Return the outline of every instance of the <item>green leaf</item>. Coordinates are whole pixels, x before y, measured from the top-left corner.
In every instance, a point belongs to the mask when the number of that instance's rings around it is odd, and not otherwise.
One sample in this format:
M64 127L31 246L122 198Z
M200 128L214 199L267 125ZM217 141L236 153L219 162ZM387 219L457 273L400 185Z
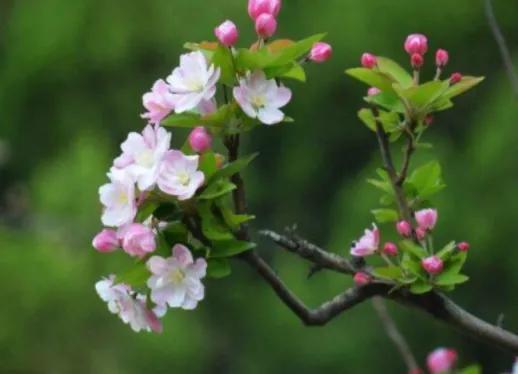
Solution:
M428 255L425 249L411 241L412 240L404 240L399 243L399 247L402 251L410 254L420 259L424 258Z
M443 273L435 277L434 282L437 285L442 286L446 286L460 284L465 282L469 280L469 277L465 275L461 274L449 274Z
M207 200L214 199L227 194L234 190L237 186L227 180L222 179L218 179L210 183L206 189L199 195L199 199L203 200Z
M422 199L427 198L442 190L445 186L442 181L441 170L440 164L436 161L432 161L416 169L410 176L405 183L408 183L415 187L418 192L418 196Z
M216 216L212 208L213 206L212 202L208 201L202 201L197 204L197 209L200 216L201 220L202 231L205 237L212 241L217 240L230 240L234 239L234 237L229 227L228 227Z
M405 113L406 109L400 98L392 91L388 91L384 92L383 91L375 95L365 97L366 101L380 106L390 111L394 111L400 113Z
M275 66L265 69L264 71L268 79L277 78L287 78L297 80L302 82L306 82L306 74L304 70L301 65L295 62L286 65L280 66Z
M235 214L231 208L226 205L222 198L221 200L216 200L216 203L226 224L233 229L237 229L240 225L253 219L255 219L254 215L239 214Z
M345 73L354 78L370 86L379 88L380 90L389 92L393 92L394 90L392 86L393 82L390 77L383 74L372 69L364 68L350 68L345 71Z
M436 81L432 81L420 85L408 88L404 90L398 91L410 104L414 110L414 111L419 112L425 110L429 106L443 94L447 91L449 85L448 82Z
M147 200L139 207L137 215L135 219L136 222L142 222L149 218L153 213L158 208L159 204L157 201L149 200Z
M476 365L472 365L470 366L465 368L457 372L457 374L482 374L482 370L480 366Z
M219 240L213 242L213 248L210 254L210 258L218 258L231 257L252 249L256 247L256 244L251 242L246 241L234 240Z
M189 232L186 226L182 222L178 221L174 221L167 224L165 228L161 230L161 233L165 239L167 244L167 251L170 252L170 248L175 244L182 243L187 244L189 236Z
M200 171L202 171L205 177L205 180L209 180L212 176L218 169L217 164L217 160L215 154L212 152L205 152L200 156L199 163L199 167Z
M450 99L459 95L469 90L477 85L483 81L486 77L480 77L466 76L461 79L461 81L451 86L446 92L444 96L445 98Z
M253 153L253 154L240 158L237 160L226 165L214 173L209 181L211 183L216 180L222 178L226 178L230 177L239 172L243 169L252 161L257 157L258 153Z
M132 268L126 272L120 275L116 275L115 283L122 283L127 284L135 288L141 287L146 285L147 280L151 275L151 274L144 263L138 263Z
M399 216L396 210L392 209L376 209L371 211L375 218L379 223L395 222L398 220Z
M392 196L394 195L394 191L387 172L385 170L381 169L377 169L377 174L380 176L381 180L375 179L368 179L367 182L378 188L383 191Z
M376 120L374 115L371 109L365 108L362 109L358 111L358 117L371 131L376 131Z
M228 260L223 258L220 259L216 258L211 258L207 260L207 277L216 279L220 279L225 277L231 274L231 269L230 264Z
M156 209L153 214L156 218L162 221L169 221L177 219L180 219L183 213L180 207L175 203L169 202L160 204Z
M423 294L428 292L432 290L433 286L430 284L423 281L417 281L410 286L410 292L414 293L415 294Z
M201 115L196 113L184 112L186 113L176 113L168 116L168 117L161 121L161 125L164 126L183 128L192 128L201 125Z
M233 59L232 53L230 49L220 44L217 48L212 58L212 63L220 68L220 82L228 86L232 86L236 80L235 75Z
M302 57L308 54L314 44L322 40L326 35L326 33L319 33L321 34L316 34L295 43L287 46L274 55L275 56L271 64L274 65L283 65L289 63Z
M225 127L231 119L237 109L237 105L234 102L229 104L221 105L216 111L205 116L201 116L200 114L191 112L180 113L176 113L169 116L162 121L161 120L161 125L170 127L191 128L202 125L212 129L220 129Z
M462 269L467 258L467 252L456 251L458 252L454 254L444 263L444 269L441 274L444 275L451 275L458 274Z
M394 81L398 83L404 88L409 87L413 85L413 77L403 68L399 64L392 60L381 56L377 56L377 66L380 71L390 76Z
M386 267L382 267L376 268L373 270L373 274L377 277L384 279L393 280L400 278L402 275L402 269L396 266L388 266Z
M456 248L456 244L455 241L451 241L444 247L439 251L436 254L436 256L440 257L443 261L447 260L451 255L455 253Z
M407 253L404 253L402 257L401 265L403 269L415 275L419 276L423 274L423 270L419 259L416 259L416 257Z

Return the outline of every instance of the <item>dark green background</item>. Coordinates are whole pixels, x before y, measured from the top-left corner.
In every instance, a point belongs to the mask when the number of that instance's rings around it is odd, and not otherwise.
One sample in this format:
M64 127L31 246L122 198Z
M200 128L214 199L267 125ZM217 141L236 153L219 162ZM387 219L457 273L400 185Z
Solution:
M212 28L229 17L240 27L242 43L251 43L254 27L246 15L246 0L150 0L146 1L60 0L0 0L0 281L3 289L0 310L0 373L404 373L404 367L367 302L321 328L305 328L244 264L235 263L233 276L221 281L209 281L206 299L195 312L171 311L165 319L165 331L161 336L134 333L108 312L93 290L95 281L116 268L117 256L100 256L89 247L92 236L101 228L97 191L125 133L143 128L141 97L158 77L166 77L177 63L183 42L212 39ZM258 130L246 136L246 152L261 151L261 156L246 173L251 209L258 217L252 227L280 229L295 222L306 236L331 250L346 254L350 243L372 219L368 210L377 207L377 192L365 183L379 163L374 136L355 118L366 88L342 74L345 68L357 65L361 52L368 51L406 62L402 44L407 33L426 32L432 48L448 48L452 60L447 70L488 76L483 85L459 99L454 109L439 116L425 137L437 145L433 151L421 151L418 160L441 159L448 188L435 200L440 212L436 241L468 240L473 244L466 270L473 280L456 290L453 297L470 310L489 321L496 321L500 313L505 313L504 326L518 332L517 262L518 180L518 101L514 98L496 47L484 17L482 0L369 0L284 0L278 36L297 39L326 30L336 53L329 63L308 67L308 84L290 83L295 95L286 111L296 123ZM459 349L462 363L482 362L488 374L510 369L513 357L459 334L418 312L391 304L392 312L421 362L428 351L441 344ZM317 305L350 285L350 279L322 272L307 281L308 265L259 239L260 251L309 305ZM497 16L512 50L518 51L518 1L494 0ZM175 144L183 142L186 132L174 131ZM434 65L428 57L426 71L431 76Z

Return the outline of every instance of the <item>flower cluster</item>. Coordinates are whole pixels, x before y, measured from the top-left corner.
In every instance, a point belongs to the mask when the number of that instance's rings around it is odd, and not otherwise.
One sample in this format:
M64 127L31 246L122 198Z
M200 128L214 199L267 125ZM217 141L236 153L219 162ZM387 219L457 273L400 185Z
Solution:
M225 160L223 156L213 151L214 140L219 137L225 146L240 132L248 131L260 124L273 125L289 120L281 109L291 101L292 91L282 83L287 79L305 80L304 64L310 61L321 63L331 58L332 48L322 41L323 33L297 42L285 39L270 40L277 30L277 18L282 5L280 0L249 0L248 12L255 24L258 40L249 48L236 48L239 35L238 27L229 19L213 29L217 42L186 43L188 52L180 56L179 63L168 76L158 79L142 99L144 113L140 116L148 122L141 132L130 132L121 146L121 154L115 158L108 174L108 182L99 188L100 201L103 208L101 218L104 228L93 239L93 247L100 253L120 252L130 259L127 272L101 279L96 285L96 290L111 312L116 314L135 331L162 331L161 318L169 308L195 309L206 292L202 281L206 276L219 277L228 275L230 269L227 259L253 247L254 243L239 240L237 235L240 225L254 217L232 210L229 195L237 187L232 182L232 176L248 164L254 156ZM193 129L180 149L171 148L171 133L166 130L167 126Z

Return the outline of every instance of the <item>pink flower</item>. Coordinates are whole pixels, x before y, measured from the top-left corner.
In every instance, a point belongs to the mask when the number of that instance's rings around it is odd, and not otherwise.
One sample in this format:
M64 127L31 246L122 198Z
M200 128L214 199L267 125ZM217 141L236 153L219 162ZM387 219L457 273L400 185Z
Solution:
M147 309L146 304L146 296L142 294L136 294L127 284L114 284L115 277L113 275L96 283L95 287L97 292L101 299L107 303L109 311L114 314L118 314L123 322L130 325L132 329L136 332L143 330L147 331L162 332L162 325L154 311Z
M427 358L427 366L431 374L438 374L450 372L454 367L456 363L457 359L457 353L454 349L438 348L429 354Z
M350 252L352 256L361 257L368 256L374 254L378 250L380 238L380 233L378 229L374 223L372 230L366 229L363 236L356 242L353 245Z
M386 242L383 249L383 253L390 256L397 256L398 252L398 248L397 248L396 244L395 244L391 242Z
M143 105L148 111L140 116L143 118L148 119L150 124L159 124L161 120L167 116L173 110L175 105L174 103L173 96L169 90L169 87L165 81L159 78L154 84L151 91L143 95Z
M197 305L204 297L204 287L200 280L205 277L207 265L205 259L201 258L194 261L191 253L188 248L180 244L176 244L172 249L173 257L165 258L157 256L150 257L146 265L153 275L148 279L147 284L151 291L151 300L158 305L167 305L172 308L195 309Z
M415 368L417 369L414 369L408 372L408 374L424 374L424 372L419 368Z
M415 231L417 239L420 241L424 240L426 236L427 232L426 230L421 227L418 227Z
M193 129L190 134L188 138L189 145L195 152L199 153L203 153L211 148L212 140L212 136L204 127L200 126Z
M408 36L405 42L404 47L407 53L411 55L415 54L424 55L428 48L428 43L427 39L425 35L415 33L417 34L412 34Z
M450 78L450 84L453 85L460 82L461 81L463 77L461 73L457 72L456 72L452 74Z
M427 258L426 258L421 261L421 264L424 270L430 274L433 275L439 274L443 269L443 262L439 257L435 256L431 256Z
M354 282L357 286L363 286L368 284L372 281L372 277L368 274L364 272L356 272L353 278Z
M108 175L110 179L110 183L104 185L99 188L99 192L100 200L104 208L101 220L105 226L114 227L119 227L132 222L137 212L137 208L135 198L135 183L133 178L125 171L113 168Z
M227 47L231 47L237 42L238 38L238 30L235 24L231 20L227 20L215 28L214 32L216 36L221 44Z
M148 254L153 252L156 248L155 236L152 229L140 223L133 223L120 229L118 235L122 240L122 247L126 253L127 253L131 256L138 257L143 257Z
M278 109L288 104L291 99L291 90L281 85L279 87L274 79L268 80L265 75L260 69L239 80L240 85L232 90L234 97L245 114L252 118L256 118L261 122L267 125L272 125L281 122L285 117L283 112Z
M271 14L263 13L256 19L255 26L256 33L263 39L267 39L274 35L277 29L277 20Z
M364 53L361 57L361 65L366 68L370 69L374 68L377 64L377 57L374 55L370 53Z
M254 21L262 14L267 14L271 15L275 17L279 14L281 7L281 0L249 0L248 5L248 12L250 16Z
M104 229L94 237L92 244L95 249L100 252L111 252L115 250L120 247L119 238L118 240L117 233L115 230L108 229Z
M197 190L203 183L205 179L203 172L198 170L199 156L185 156L182 152L175 150L171 150L166 155L164 159L158 180L158 185L159 189L168 194L176 197L180 200L187 200L193 197Z
M400 220L396 225L396 229L400 236L407 237L407 238L411 236L412 232L412 228L409 222L404 220Z
M317 63L322 63L326 61L331 58L333 50L332 49L331 45L321 42L319 42L314 44L310 52L309 57L310 60Z
M382 92L381 91L381 90L375 87L370 87L367 92L367 95L370 96L374 96Z
M464 241L457 244L457 248L461 251L463 252L467 252L469 250L470 246L470 244L469 243Z
M411 64L414 69L418 69L421 68L424 63L424 59L422 55L420 54L414 53L416 54L411 55Z
M437 67L443 67L448 63L449 59L449 55L447 51L443 49L437 49L435 59Z
M430 209L424 209L420 210L415 213L415 218L418 225L418 226L424 230L428 231L432 230L435 226L438 218L438 214L436 209L432 209L428 208Z

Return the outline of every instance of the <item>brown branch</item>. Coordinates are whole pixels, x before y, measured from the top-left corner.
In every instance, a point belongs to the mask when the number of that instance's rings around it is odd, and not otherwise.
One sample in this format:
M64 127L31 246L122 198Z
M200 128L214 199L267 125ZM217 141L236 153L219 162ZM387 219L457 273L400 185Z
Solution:
M417 362L407 342L398 329L394 321L388 311L384 301L379 297L374 297L372 300L372 305L381 321L388 336L392 341L402 357L407 367L409 372L419 369Z
M495 16L491 0L485 0L485 12L487 19L489 25L498 46L500 51L501 56L513 90L515 95L518 96L518 76L515 71L513 65L511 54L508 47L504 36L499 26Z
M411 133L407 133L407 144L404 155L403 164L401 170L397 179L396 182L397 185L402 186L407 177L410 164L411 157L415 149L415 147L413 137Z

